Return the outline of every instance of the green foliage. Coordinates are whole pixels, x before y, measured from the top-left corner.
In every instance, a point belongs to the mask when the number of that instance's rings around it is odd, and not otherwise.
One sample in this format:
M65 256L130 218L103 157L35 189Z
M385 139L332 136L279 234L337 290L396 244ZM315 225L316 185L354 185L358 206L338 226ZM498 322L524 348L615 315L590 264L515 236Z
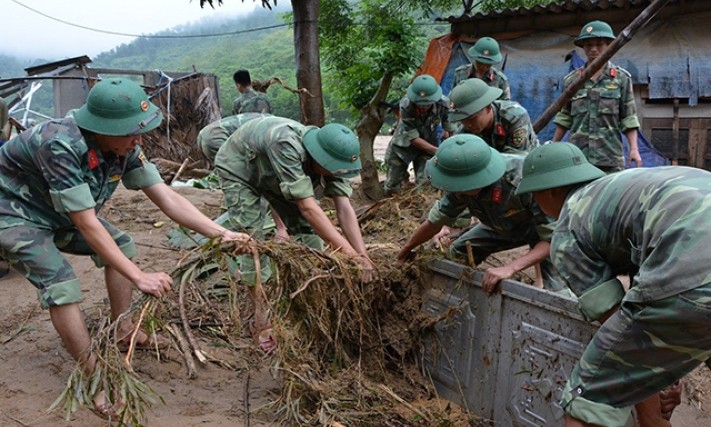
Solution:
M183 25L156 34L162 36L194 36L190 38L156 39L140 38L129 44L122 45L108 52L98 55L94 61L95 67L142 69L159 69L167 71L189 72L195 70L215 74L219 79L222 110L223 116L231 115L232 102L239 94L232 79L232 74L239 69L249 69L252 78L263 81L276 76L292 87L296 86L294 50L292 30L286 27L255 31L251 29L283 25L277 10L258 9L248 15L216 23L212 20L190 25ZM275 84L267 90L275 113L282 116L299 119L299 103L296 95ZM218 37L201 37L213 34L231 34Z
M405 0L394 2L383 0L323 0L320 6L321 63L323 70L323 92L326 122L336 121L353 126L357 118L355 112L370 101L385 73L391 73L394 77L386 100L400 100L413 74L423 57L430 39L449 32L449 24L434 22L433 17L462 14L461 0ZM239 95L231 76L238 69L248 69L254 78L263 81L277 76L290 87L296 88L293 30L284 24L288 7L271 2L275 10L259 9L243 17L205 20L172 28L155 34L166 38L140 38L95 56L92 67L189 72L195 70L216 74L219 79L223 115L230 115L232 101ZM274 83L267 91L276 114L298 120L300 116L298 96ZM56 58L22 62L16 58L0 55L0 77L23 76L24 68L60 59ZM32 99L32 109L51 116L53 112L52 82L46 82ZM553 0L486 0L478 7L483 11L549 2ZM250 30L272 26L277 28L254 31ZM215 34L227 34L219 37L204 37Z
M29 61L24 61L14 57L0 54L0 78L6 78L17 77L26 75L25 69L48 62L47 60L40 59ZM52 82L48 80L42 82L42 87L36 91L33 95L31 106L31 110L47 116L53 116L53 95ZM38 115L30 113L27 118L40 121L45 119ZM20 121L24 113L23 110L11 115ZM14 101L16 96L12 95L5 98L8 101Z
M432 29L418 24L432 17L436 10L449 10L461 4L458 0L440 0L433 2L410 1L392 2L385 0L364 0L356 3L345 0L326 0L321 2L320 17L320 30L322 66L326 71L324 80L325 92L331 92L342 100L341 106L358 110L371 101L385 75L392 75L396 78L387 99L400 99L403 94L411 76L420 64L430 38L450 31L447 25L438 26L441 33L433 34Z
M532 7L538 5L546 5L554 2L559 0L485 0L481 2L478 8L485 13L490 12L495 10L499 10L511 8L528 7Z
M23 63L18 59L14 57L0 54L0 77L4 78L13 77L24 75L24 68L29 67L29 64Z

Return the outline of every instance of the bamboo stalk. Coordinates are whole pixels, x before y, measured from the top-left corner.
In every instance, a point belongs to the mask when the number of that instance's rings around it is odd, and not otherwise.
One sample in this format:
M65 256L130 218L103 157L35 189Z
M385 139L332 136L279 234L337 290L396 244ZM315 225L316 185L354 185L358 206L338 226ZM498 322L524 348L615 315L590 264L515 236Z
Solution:
M473 256L473 254L470 241L466 241L466 248L468 260L469 264L471 268L475 268L476 267L475 260Z
M132 372L133 370L131 366L130 360L136 345L136 337L140 328L146 311L151 304L151 301L148 301L143 307L140 313L139 318L135 326L130 338L129 345L124 361L126 366L128 370ZM149 343L150 341L150 337L148 337Z
M174 176L171 180L170 185L171 185L176 181L178 180L187 166L190 159L188 156L182 163L180 167Z
M624 29L619 34L601 54L587 66L573 83L564 90L561 94L541 115L533 125L534 130L537 134L546 126L556 113L560 111L584 85L596 71L606 64L609 59L632 38L635 33L652 19L661 8L667 4L670 0L655 0L645 9Z
M430 423L429 418L423 413L408 402L393 392L391 389L381 383L379 386L381 390L382 390L388 394L392 397L397 401L405 406L423 419L425 422Z
M190 348L184 337L182 335L176 325L170 324L167 329L174 337L178 342L184 358L186 362L186 366L188 371L188 379L193 379L197 377L195 364L191 354Z
M316 280L324 278L328 278L332 276L326 274L322 274L313 277L308 280L298 289L292 293L290 295L290 299L294 299L297 295L304 291L308 286Z
M250 383L250 373L248 370L247 375L245 382L244 393L244 399L245 423L245 427L250 427L250 395L249 391Z
M186 281L184 280L180 282L179 293L179 309L181 318L183 325L188 341L194 352L196 356L201 363L205 363L207 360L199 345L195 339L191 329L190 324L188 320L184 302L184 289Z

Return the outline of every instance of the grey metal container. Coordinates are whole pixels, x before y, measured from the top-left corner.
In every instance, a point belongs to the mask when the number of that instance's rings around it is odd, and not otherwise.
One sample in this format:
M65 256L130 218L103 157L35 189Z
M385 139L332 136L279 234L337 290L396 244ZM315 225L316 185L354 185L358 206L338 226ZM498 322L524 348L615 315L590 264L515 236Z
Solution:
M489 295L481 289L483 273L449 261L437 260L430 264L433 274L432 287L424 297L424 309L436 316L454 307L459 307L451 317L438 323L435 334L428 340L424 354L424 364L432 378L440 395L501 426L564 426L564 414L559 402L570 372L599 326L585 322L579 314L576 300L510 280L501 281L496 292Z

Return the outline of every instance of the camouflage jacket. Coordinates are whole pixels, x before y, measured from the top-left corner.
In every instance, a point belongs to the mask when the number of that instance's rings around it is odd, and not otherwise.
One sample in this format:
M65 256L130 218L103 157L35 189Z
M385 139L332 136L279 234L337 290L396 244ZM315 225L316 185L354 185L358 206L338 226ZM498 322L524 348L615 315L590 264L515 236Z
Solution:
M515 101L494 101L491 105L494 118L493 129L490 134L479 134L478 136L499 152L514 154L525 154L534 148L539 147L539 142L534 130L529 116L525 108ZM459 131L465 133L468 132L462 127Z
M624 169L623 145L621 132L640 127L635 106L631 77L627 71L609 62L597 81L589 80L561 110L554 119L554 123L570 130L568 141L579 147L593 165L609 168ZM564 88L569 87L583 70L573 70L565 77Z
M482 80L486 82L491 87L496 87L502 90L502 93L497 100L511 100L510 86L507 77L503 72L492 66L488 73ZM475 78L472 64L470 64L457 67L454 72L452 89L466 79Z
M199 132L197 139L198 146L212 164L214 162L216 153L229 137L244 123L255 118L263 117L265 115L258 113L246 113L237 115L229 116L206 126Z
M241 96L233 101L232 110L232 114L234 115L253 112L258 113L266 113L271 114L272 110L269 97L266 93L259 92L251 88L249 88L244 91Z
M261 195L267 195L280 199L296 200L314 197L314 189L324 182L324 196L351 196L352 190L348 179L340 177L323 177L313 171L310 158L302 142L303 136L314 126L306 126L290 119L272 116L266 117L251 120L241 126L226 142L220 149L215 158L215 167L220 170L220 175L236 181L243 181Z
M4 129L8 121L8 110L7 105L4 99L0 96L0 141L5 141L5 134Z
M411 147L411 140L420 137L437 148L440 142L438 132L440 124L442 129L451 132L456 129L456 125L448 122L449 100L446 96L442 96L440 100L434 104L424 114L419 114L414 103L406 96L400 100L400 117L393 136L390 142L394 147L399 147L405 149Z
M54 230L74 226L67 214L92 208L97 212L113 193L121 180L128 189L139 189L163 182L155 166L146 160L139 146L125 157L101 152L93 134L79 129L70 112L68 117L44 122L12 138L0 147L0 217L17 217Z
M519 196L515 195L521 180L524 155L503 154L506 161L506 170L502 178L493 184L484 188L475 196L459 195L453 192L447 192L444 197L431 208L428 218L432 224L440 226L452 226L460 214L468 208L471 216L478 218L481 223L503 234L521 236L520 230L532 227L536 228L542 240L550 241L550 232L553 227L546 227L554 221L542 212L530 193Z
M711 202L711 173L699 169L673 166L626 170L608 175L572 191L562 209L552 240L551 257L561 276L577 296L596 289L612 293L605 285L621 274L631 274L630 290L624 297L624 301L641 302L663 299L710 282L711 254L711 217L707 211Z

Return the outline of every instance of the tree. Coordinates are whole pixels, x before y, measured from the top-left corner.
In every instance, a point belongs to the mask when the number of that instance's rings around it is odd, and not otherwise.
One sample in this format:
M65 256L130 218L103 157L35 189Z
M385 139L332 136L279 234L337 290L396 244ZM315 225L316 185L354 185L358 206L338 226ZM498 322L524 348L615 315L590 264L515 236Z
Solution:
M394 80L404 76L411 77L421 62L426 45L422 27L416 24L433 16L436 10L451 10L461 4L459 0L442 0L423 2L419 0L404 0L397 2L386 0L363 0L356 3L345 0L323 0L320 26L325 68L329 71L328 78L331 90L336 93L356 111L360 118L355 128L361 144L361 158L363 163L361 189L367 197L376 200L382 198L383 192L378 179L378 173L373 154L373 143L384 122L387 107L385 102L388 98ZM402 94L397 92L392 95L399 99Z
M473 0L462 0L466 9L468 4L470 9L470 13L473 8L478 8L483 12L490 12L495 10L499 10L511 8L527 7L531 7L539 5L546 5L560 0L481 0L477 2L473 2Z
M320 64L318 29L320 0L291 0L293 15L297 87L300 91L300 107L302 123L320 126L325 125L322 90ZM200 0L200 6L204 7L206 3L214 8L214 0ZM271 9L270 0L260 0L263 7ZM221 5L224 0L216 0L217 4ZM276 6L278 0L273 0Z
M363 0L359 2L344 0L291 0L294 14L294 39L296 58L298 89L304 89L309 93L302 93L300 99L302 122L322 126L324 122L319 51L319 35L323 44L328 68L334 76L333 88L360 116L356 129L361 144L362 172L362 190L367 197L377 200L383 196L373 155L373 142L384 121L385 103L394 78L414 73L422 57L417 45L421 31L415 24L415 17L421 20L431 18L438 11L448 11L463 6L465 14L475 10L490 11L495 9L546 4L555 0L481 0L476 3L472 0L402 0L395 2L384 0ZM201 8L206 3L213 5L213 0L200 0ZM263 7L271 8L269 0L261 0ZM323 15L321 20L319 5L323 6Z

